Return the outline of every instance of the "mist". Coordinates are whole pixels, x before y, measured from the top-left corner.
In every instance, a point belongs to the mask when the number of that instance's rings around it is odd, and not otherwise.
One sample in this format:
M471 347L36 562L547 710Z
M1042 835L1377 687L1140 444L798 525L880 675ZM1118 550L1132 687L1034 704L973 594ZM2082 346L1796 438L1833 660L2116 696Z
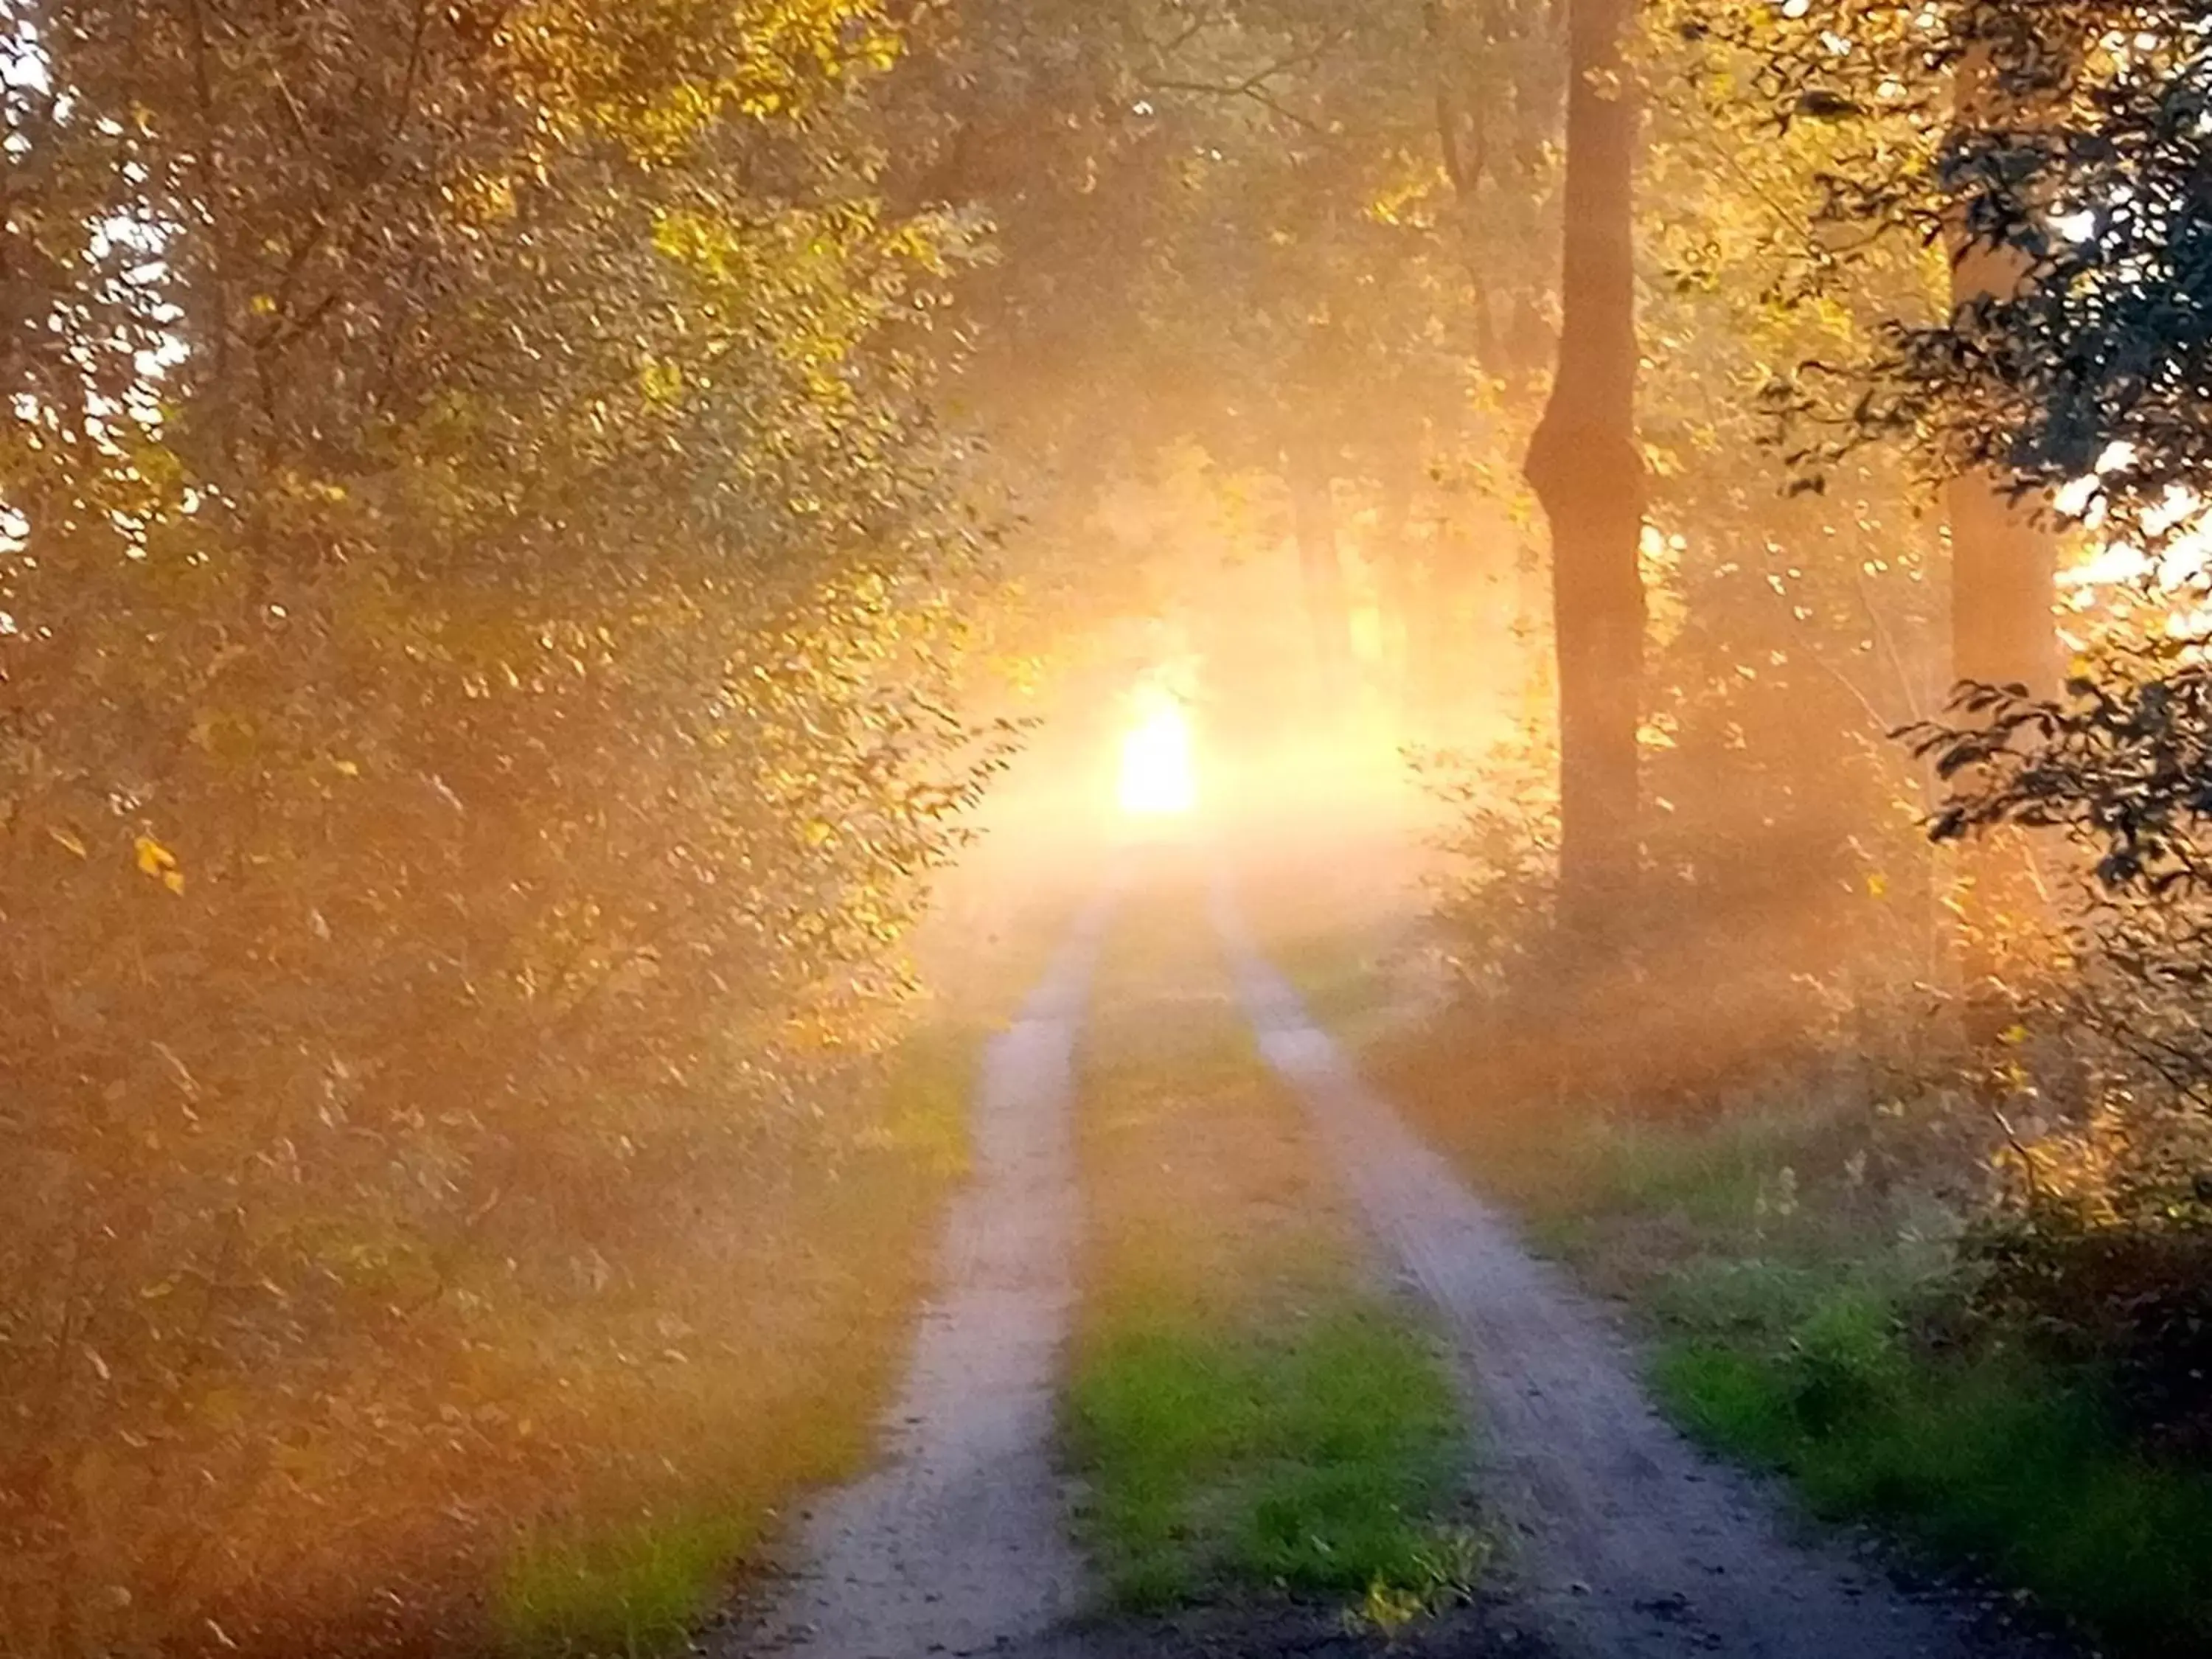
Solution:
M2212 687L2206 664L2205 32L2197 6L2136 0L0 0L0 1654L12 1659L481 1655L489 1659L1379 1655L2142 1656L2197 1652L2212 1614L2212 1048L2203 1037Z

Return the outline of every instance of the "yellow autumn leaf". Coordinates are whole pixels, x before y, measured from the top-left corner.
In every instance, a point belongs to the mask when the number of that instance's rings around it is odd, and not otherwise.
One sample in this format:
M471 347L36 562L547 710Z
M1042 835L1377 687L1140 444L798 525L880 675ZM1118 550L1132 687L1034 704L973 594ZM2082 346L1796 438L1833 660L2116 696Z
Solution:
M150 836L140 836L135 842L137 868L148 876L159 880L172 894L182 894L185 879L173 854Z

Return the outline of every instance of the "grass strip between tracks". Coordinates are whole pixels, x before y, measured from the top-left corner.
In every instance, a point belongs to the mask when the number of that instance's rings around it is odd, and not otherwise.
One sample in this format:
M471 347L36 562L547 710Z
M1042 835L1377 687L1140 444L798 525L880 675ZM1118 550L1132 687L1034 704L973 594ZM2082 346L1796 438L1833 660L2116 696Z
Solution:
M1164 891L1132 902L1107 945L1083 1053L1081 1141L1091 1222L1082 1316L1067 1416L1071 1452L1089 1488L1082 1528L1113 1612L1157 1612L1261 1591L1341 1601L1387 1626L1468 1594L1487 1553L1480 1534L1457 1522L1464 1441L1447 1372L1417 1318L1365 1282L1359 1242L1340 1194L1292 1103L1260 1062L1194 897Z

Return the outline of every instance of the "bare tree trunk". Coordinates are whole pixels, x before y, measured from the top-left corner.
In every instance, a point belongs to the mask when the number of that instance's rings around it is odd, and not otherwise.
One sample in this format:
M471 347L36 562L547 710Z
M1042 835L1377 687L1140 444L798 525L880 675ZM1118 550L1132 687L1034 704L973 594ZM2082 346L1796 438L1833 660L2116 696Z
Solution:
M1553 606L1558 657L1562 812L1559 923L1568 935L1593 947L1619 946L1637 884L1638 756L1645 606L1638 565L1646 486L1634 421L1638 350L1634 304L1633 185L1639 112L1628 82L1620 48L1633 0L1571 0L1561 333L1557 377L1524 469L1553 530Z
M1313 641L1316 684L1331 709L1348 692L1351 676L1351 631L1347 593L1340 548L1332 470L1326 455L1303 447L1289 453L1285 469L1306 611Z
M2003 482L1984 472L1954 480L1946 495L1952 542L1952 648L1955 678L1982 683L2023 685L2038 696L2051 695L2058 688L2062 658L2053 607L2057 574L2056 538L2034 521L2027 507L2012 500Z
M1417 687L1416 667L1422 606L1420 553L1413 532L1413 503L1419 471L1419 449L1386 456L1382 479L1376 538L1372 557L1382 607L1383 644L1389 657L1388 678L1396 712L1402 723L1414 713Z
M1423 16L1432 58L1434 120L1443 167L1459 206L1458 232L1470 283L1474 354L1478 367L1494 371L1498 362L1498 341L1489 281L1490 264L1474 234L1474 215L1478 191L1488 167L1488 136L1480 106L1471 104L1462 86L1472 48L1465 21L1451 0L1424 0Z
M2036 696L2055 695L2061 679L2062 656L2053 611L2057 561L2057 538L2035 520L2033 502L2016 499L2008 477L1985 469L1954 479L1945 498L1951 534L1952 660L1954 681L2022 686ZM2005 991L2008 933L2017 938L2041 923L2047 913L2023 831L2006 830L1966 846L1960 853L1959 958L1965 985L1966 1036L1972 1051L1992 1061L2004 1052L2000 1036L2015 1022L2012 999ZM2015 249L1972 240L1960 226L1953 234L1952 297L1956 313L2018 294L2027 276L2027 264ZM1962 64L1956 96L1958 119L1967 127L2021 116L1993 88L1992 47L1984 44Z
M2008 478L1986 470L1954 480L1947 500L1952 534L1954 677L1989 684L2022 684L2039 696L2057 690L2060 655L2053 608L2057 569L2056 538L2034 522L2032 504L2016 501ZM1954 307L1962 317L1980 304L2016 296L2027 279L2027 262L2015 248L1975 240L1958 224L1952 234ZM1992 86L1991 46L1984 45L1971 54L1960 70L1956 100L1959 121L1969 128L2020 116ZM2051 41L2047 50L2063 53L2064 46Z
M1413 697L1422 726L1439 739L1450 730L1460 698L1460 653L1463 647L1460 625L1466 571L1471 562L1470 544L1455 499L1448 495L1442 500L1426 553L1418 572L1418 608L1412 622L1408 647Z

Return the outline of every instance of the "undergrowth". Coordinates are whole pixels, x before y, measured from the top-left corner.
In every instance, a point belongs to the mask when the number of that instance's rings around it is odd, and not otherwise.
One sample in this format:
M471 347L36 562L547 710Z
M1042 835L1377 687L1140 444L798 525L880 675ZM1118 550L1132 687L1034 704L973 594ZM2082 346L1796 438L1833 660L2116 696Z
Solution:
M1834 1296L1819 1301L1795 1328L1727 1336L1677 1334L1660 1346L1653 1373L1662 1400L1693 1434L1721 1449L1790 1474L1817 1514L1889 1522L1944 1553L1971 1560L2132 1651L2196 1654L2212 1618L2212 1479L2147 1462L2113 1426L2094 1386L2002 1352L1917 1357L1906 1349L1892 1310Z
M655 1477L582 1511L553 1509L522 1533L495 1572L488 1600L493 1644L507 1659L652 1659L683 1652L702 1624L727 1596L792 1494L849 1477L867 1456L867 1427L889 1386L903 1328L929 1270L928 1231L947 1190L968 1167L967 1106L981 1047L1019 1001L1064 928L1059 913L1019 916L1012 935L984 959L945 963L937 1000L890 1054L866 1121L840 1130L838 1144L751 1213L741 1274L724 1281L720 1294L742 1308L752 1341L691 1351L690 1338L656 1333L672 1349L644 1383L594 1404L596 1417L624 1422L653 1449Z

